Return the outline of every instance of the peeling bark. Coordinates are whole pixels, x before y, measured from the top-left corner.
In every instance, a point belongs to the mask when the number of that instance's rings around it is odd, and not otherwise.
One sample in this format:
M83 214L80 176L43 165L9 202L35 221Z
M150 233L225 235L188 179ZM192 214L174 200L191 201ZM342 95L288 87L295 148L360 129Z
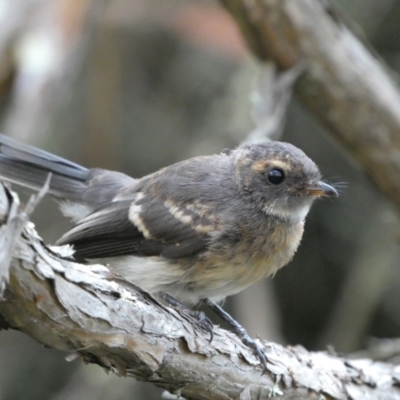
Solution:
M63 350L70 353L66 360L82 359L85 363L94 363L121 376L129 376L149 382L189 399L265 399L275 395L285 399L301 398L360 399L375 398L400 399L400 390L397 386L400 376L400 367L368 360L353 361L325 353L311 353L298 346L285 348L277 344L261 341L268 358L268 370L263 374L259 362L234 334L214 326L214 340L209 344L209 336L186 313L168 307L103 266L77 264L67 257L70 249L45 246L36 232L32 223L27 221L28 213L19 207L17 196L4 187L0 186L1 221L0 236L1 273L0 278L5 288L0 306L1 326L20 330L46 346Z

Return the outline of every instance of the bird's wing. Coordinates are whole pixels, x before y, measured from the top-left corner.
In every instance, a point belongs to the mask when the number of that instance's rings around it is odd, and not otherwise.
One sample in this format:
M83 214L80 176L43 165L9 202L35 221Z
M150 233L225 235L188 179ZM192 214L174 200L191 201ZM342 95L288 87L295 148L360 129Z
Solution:
M76 259L101 258L127 255L148 256L161 256L168 259L176 259L190 257L206 249L214 232L221 230L221 209L230 203L229 194L236 193L229 178L232 174L230 159L222 156L207 156L195 158L172 165L136 181L134 185L124 185L109 202L103 204L95 211L83 219L60 239L59 244L73 244L76 251ZM93 182L93 193L95 193L97 183Z
M175 259L192 256L206 248L208 243L209 233L215 229L215 222L209 218L206 206L194 201L178 204L171 199L160 200L150 192L137 192L128 199L124 198L115 201L89 215L82 220L59 240L58 244L70 244L74 246L76 260L95 258L101 258L127 255L148 256L161 256L168 259Z

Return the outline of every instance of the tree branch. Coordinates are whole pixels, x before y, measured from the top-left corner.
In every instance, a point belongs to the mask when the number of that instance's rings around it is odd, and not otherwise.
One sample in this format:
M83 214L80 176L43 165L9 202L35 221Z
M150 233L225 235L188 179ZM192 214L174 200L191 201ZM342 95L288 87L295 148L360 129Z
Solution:
M80 265L68 259L71 248L47 248L37 234L32 223L26 222L22 230L14 228L28 216L19 206L17 196L0 185L0 220L2 224L0 230L1 280L8 283L0 305L0 327L21 330L44 345L72 353L67 359L81 358L84 362L97 364L122 376L130 376L147 381L189 399L264 399L276 394L283 398L329 398L336 399L378 397L400 399L400 389L396 387L400 370L392 365L368 361L351 361L324 353L310 353L301 347L285 348L276 344L263 342L268 359L268 371L263 375L258 361L236 336L215 326L213 340L210 344L208 334L202 331L191 318L183 312L165 306L150 295L112 273L108 268L100 265ZM12 260L8 266L3 263L8 259Z
M295 87L295 91L301 101L329 127L334 136L363 167L372 178L383 193L400 207L400 169L398 159L400 148L400 93L392 77L386 67L351 31L337 12L331 8L327 1L303 0L220 0L235 18L254 54L262 60L271 59L282 69L291 68L300 62L307 67Z

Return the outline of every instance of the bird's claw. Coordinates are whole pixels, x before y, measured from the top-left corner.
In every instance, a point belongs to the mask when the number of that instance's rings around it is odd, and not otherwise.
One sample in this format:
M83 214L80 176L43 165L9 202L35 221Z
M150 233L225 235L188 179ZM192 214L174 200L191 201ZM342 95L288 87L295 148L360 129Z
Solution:
M263 367L263 371L262 374L266 373L267 371L267 357L263 349L258 345L256 341L252 339L247 335L248 336L245 336L241 337L242 342L248 346L249 348L253 350L253 354L258 358L260 362Z
M211 320L206 316L204 312L191 309L168 294L164 293L161 297L170 305L178 309L183 313L188 315L192 318L196 320L201 329L202 329L211 335L209 341L211 343L213 339L213 324Z
M188 310L190 314L190 316L196 320L201 328L205 331L210 334L210 337L209 342L211 343L213 339L213 324L211 320L206 316L204 312L200 311L192 310Z

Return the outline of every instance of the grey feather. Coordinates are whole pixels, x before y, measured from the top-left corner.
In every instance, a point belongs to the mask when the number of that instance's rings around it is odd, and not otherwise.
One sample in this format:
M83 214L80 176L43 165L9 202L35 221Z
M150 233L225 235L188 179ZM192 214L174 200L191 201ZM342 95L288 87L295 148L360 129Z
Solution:
M3 179L33 190L39 190L44 184L49 174L53 174L50 182L49 194L61 199L90 205L94 209L112 200L121 188L134 183L134 179L122 173L97 169L91 170L63 158L33 147L22 144L7 136L0 134L0 175Z

